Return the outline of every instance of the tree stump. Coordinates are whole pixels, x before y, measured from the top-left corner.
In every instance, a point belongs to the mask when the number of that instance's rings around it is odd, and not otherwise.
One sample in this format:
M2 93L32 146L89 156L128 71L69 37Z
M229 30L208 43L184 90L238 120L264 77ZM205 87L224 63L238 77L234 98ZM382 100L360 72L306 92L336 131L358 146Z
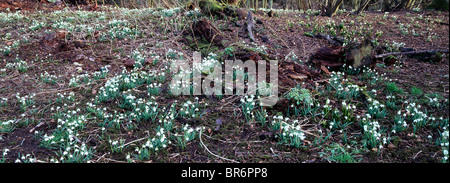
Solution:
M372 40L366 39L363 43L359 44L351 44L345 47L345 58L346 64L353 67L354 68L358 69L364 66L371 66L375 63L375 59L373 59L373 50L375 49L372 44Z
M222 41L224 38L220 31L215 27L207 20L205 19L203 19L193 24L193 32L195 36L198 36L206 39L209 43L213 43L217 45L223 46L222 43Z

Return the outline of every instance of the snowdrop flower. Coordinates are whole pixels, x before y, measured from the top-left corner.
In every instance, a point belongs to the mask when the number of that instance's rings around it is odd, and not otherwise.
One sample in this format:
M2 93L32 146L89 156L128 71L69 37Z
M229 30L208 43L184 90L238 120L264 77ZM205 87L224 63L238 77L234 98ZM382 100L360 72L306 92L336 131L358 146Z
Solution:
M6 156L9 150L10 149L4 149L3 152L3 156Z

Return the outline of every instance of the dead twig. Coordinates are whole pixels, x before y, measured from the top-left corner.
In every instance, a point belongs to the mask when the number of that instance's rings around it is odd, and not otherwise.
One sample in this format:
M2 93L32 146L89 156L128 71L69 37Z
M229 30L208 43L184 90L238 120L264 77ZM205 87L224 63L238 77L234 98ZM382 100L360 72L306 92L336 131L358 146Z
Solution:
M421 150L416 154L415 155L412 159L414 159L423 151Z
M241 97L238 96L230 96L232 97L228 97L228 98L224 100L226 101L230 101L226 103L219 108L221 109L226 106L230 104L231 103L232 103L237 99Z
M131 141L127 143L122 145L120 148L124 148L124 147L129 145L130 144L144 140L149 138L149 136L147 136L145 137Z
M98 157L100 158L95 161L96 162L97 162L101 159L104 159L112 162L123 163L127 163L124 161L120 161L108 158L104 157L108 154L110 153L105 153L107 154L103 154L102 156L95 155L95 154L93 155Z
M202 131L204 130L200 130L199 138L202 146L212 155L218 158L222 159L235 163L240 163L237 161L233 160L219 156L211 152L203 142L202 139Z
M45 121L43 121L41 122L30 130L29 129L29 133L31 133L37 128L38 128L44 124L45 124Z
M215 140L220 142L233 144L236 143L242 143L242 141L227 141L219 139L214 138L210 136L203 134L203 135L209 139ZM266 142L266 140L258 140L256 141L247 141L245 142L252 143L257 143Z

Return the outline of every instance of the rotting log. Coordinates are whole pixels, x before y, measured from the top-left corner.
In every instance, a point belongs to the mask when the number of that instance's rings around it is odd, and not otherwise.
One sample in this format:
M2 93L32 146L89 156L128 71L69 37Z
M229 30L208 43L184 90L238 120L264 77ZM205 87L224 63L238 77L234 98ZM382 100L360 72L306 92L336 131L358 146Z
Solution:
M301 83L308 83L313 84L315 80L320 80L320 71L317 71L312 69L305 65L302 65L296 62L295 62L287 60L286 61L280 62L279 65L279 75L278 73L280 92L284 92L293 87Z
M311 56L310 61L315 64L317 65L329 67L339 67L345 64L343 61L345 57L344 56L344 47L340 46L331 46L329 47L324 47L320 48Z
M310 61L311 62L319 66L319 67L324 66L332 68L338 67L342 67L344 65L351 66L356 69L358 69L364 66L372 67L376 61L373 57L373 52L374 48L370 40L366 40L359 44L355 43L347 45L345 47L337 45L325 47L319 49L311 56Z
M411 48L412 49L403 49L407 51L404 51L400 50L400 52L393 52L376 55L373 57L376 59L383 59L387 65L394 65L397 60L396 55L404 55L410 58L412 58L423 61L428 61L436 63L441 61L443 57L442 53L447 53L450 51L448 50L439 49L433 50L419 50L417 51Z
M389 56L400 55L414 55L426 53L432 54L441 53L448 53L449 51L450 50L445 50L440 49L436 50L420 50L416 51L398 52L393 52L382 54L376 55L373 57L377 58L381 58Z

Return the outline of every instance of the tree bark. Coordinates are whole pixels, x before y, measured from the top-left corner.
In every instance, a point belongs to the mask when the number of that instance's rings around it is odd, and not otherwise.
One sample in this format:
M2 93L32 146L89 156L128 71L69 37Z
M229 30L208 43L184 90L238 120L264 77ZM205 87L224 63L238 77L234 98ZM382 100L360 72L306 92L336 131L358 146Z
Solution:
M362 5L358 8L354 14L358 15L359 14L367 7L370 1L371 0L365 0Z
M329 0L329 1L327 0L325 6L326 6L325 9L325 15L330 17L334 16L339 8L343 2L343 0Z

